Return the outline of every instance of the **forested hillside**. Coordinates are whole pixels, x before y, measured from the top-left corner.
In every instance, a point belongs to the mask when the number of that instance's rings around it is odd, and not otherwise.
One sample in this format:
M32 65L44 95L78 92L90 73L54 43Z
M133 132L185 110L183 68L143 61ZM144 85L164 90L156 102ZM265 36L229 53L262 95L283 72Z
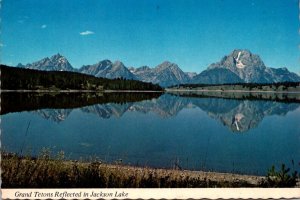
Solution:
M121 78L113 79L99 78L89 75L74 72L60 71L44 71L11 67L4 65L0 65L1 75L1 89L4 90L162 90L161 86L134 80L128 80Z
M210 90L229 91L260 91L281 92L290 92L288 91L295 92L300 92L300 82L282 82L280 83L245 83L225 84L184 84L167 88L167 90Z

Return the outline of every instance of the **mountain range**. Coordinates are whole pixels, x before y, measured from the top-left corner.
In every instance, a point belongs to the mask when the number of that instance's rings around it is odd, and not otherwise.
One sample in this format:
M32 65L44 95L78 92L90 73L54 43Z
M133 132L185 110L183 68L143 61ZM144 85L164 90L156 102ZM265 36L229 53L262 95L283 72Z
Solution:
M39 61L27 65L18 64L17 67L50 71L74 71L99 77L110 78L108 79L120 78L138 80L158 84L164 87L181 84L215 84L238 83L262 83L285 82L296 82L300 81L300 76L295 73L291 72L286 68L274 68L266 67L264 63L258 55L254 54L247 50L235 50L228 55L225 56L219 61L208 66L207 69L198 74L191 72L183 72L177 64L166 61L153 68L146 66L136 68L132 67L128 68L120 61L111 62L110 60L104 60L92 65L85 65L78 69L74 68L63 55L57 54L49 58L47 57Z

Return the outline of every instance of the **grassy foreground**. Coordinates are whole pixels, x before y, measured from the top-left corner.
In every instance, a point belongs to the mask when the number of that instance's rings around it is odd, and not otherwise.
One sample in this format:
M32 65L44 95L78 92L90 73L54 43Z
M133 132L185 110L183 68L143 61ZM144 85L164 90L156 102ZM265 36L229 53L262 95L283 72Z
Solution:
M2 167L2 188L168 188L170 187L174 188L178 187L182 188L203 187L258 187L264 178L262 177L238 175L221 173L184 171L180 170L156 169L126 166L120 164L110 165L99 162L88 162L66 161L60 158L52 159L48 156L42 156L38 158L22 157L9 154L2 154L1 169Z
M68 161L64 160L63 151L56 158L52 158L47 154L43 154L37 158L27 157L22 157L10 154L2 153L1 168L2 188L189 188L224 187L299 187L299 179L291 177L283 166L282 172L276 172L273 167L266 177L210 172L163 169L157 169L127 166L117 163L113 165L97 162L88 162Z

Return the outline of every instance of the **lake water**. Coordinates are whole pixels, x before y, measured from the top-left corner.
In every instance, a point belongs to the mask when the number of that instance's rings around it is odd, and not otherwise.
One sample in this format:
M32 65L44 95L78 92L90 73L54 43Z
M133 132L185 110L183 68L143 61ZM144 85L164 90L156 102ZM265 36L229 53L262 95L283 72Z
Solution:
M51 94L27 93L1 93L1 136L2 150L12 153L38 155L43 148L49 148L53 154L63 150L67 159L82 159L97 158L110 163L122 160L122 163L138 166L146 166L162 168L174 168L262 175L266 175L268 169L273 165L278 167L283 163L292 168L299 170L300 162L300 95L295 93L291 99L285 96L266 98L258 94L256 97L227 95L186 94L134 93L107 93L103 94L85 93Z

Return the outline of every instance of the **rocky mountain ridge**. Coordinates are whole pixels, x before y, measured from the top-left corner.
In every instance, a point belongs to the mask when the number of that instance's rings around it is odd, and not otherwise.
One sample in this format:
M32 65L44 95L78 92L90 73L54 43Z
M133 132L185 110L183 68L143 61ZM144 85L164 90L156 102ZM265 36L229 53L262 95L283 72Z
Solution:
M132 67L128 68L120 61L113 62L109 60L103 60L95 64L89 65L85 65L78 69L73 68L72 66L64 56L57 54L49 58L47 57L39 61L26 65L18 64L17 67L50 71L75 71L87 74L110 79L119 78L138 80L146 82L151 82L166 87L174 85L190 83L195 84L215 84L238 83L256 83L291 82L296 82L300 81L300 76L295 73L291 72L286 68L278 68L278 69L267 67L259 56L247 50L236 49L228 55L223 57L220 61L209 65L207 69L198 74L191 72L183 72L177 64L166 61L153 68L146 66L136 68Z

